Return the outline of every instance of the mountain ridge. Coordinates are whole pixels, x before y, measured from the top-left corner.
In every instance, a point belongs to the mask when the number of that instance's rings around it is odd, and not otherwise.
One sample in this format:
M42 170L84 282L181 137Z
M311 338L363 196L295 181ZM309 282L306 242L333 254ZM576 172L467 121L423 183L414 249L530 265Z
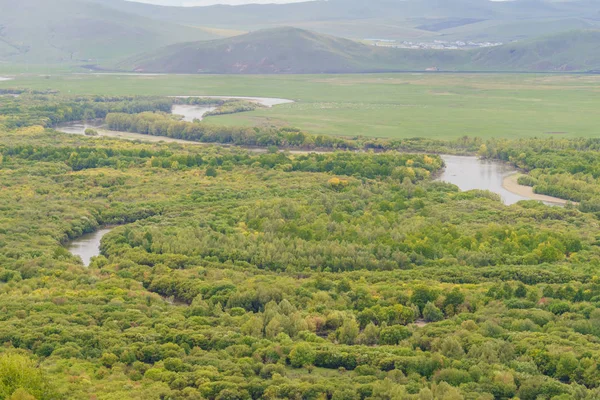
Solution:
M252 31L282 26L289 26L356 40L374 37L399 40L459 40L509 42L570 30L576 26L573 20L580 20L579 26L600 27L600 3L588 0L561 2L545 0L490 1L486 0L405 0L401 1L379 0L334 0L305 2L286 4L253 4L237 6L218 5L186 8L152 5L115 0L111 0L110 6L156 19L186 25ZM431 32L419 28L435 24L449 27L436 32ZM460 20L478 21L461 27Z
M98 62L126 57L133 53L155 49L166 45L188 40L214 39L218 36L194 28L181 26L167 22L159 23L145 17L116 10L93 1L75 0L18 0L0 0L0 59L17 62L61 63L91 60Z
M434 70L453 71L510 71L533 72L586 71L600 69L600 30L576 31L495 47L467 51L457 50L421 50L388 48L371 46L350 40L290 27L284 27L259 31L226 39L178 44L162 48L156 52L139 55L119 64L119 68L141 72L237 74L328 73L393 72Z

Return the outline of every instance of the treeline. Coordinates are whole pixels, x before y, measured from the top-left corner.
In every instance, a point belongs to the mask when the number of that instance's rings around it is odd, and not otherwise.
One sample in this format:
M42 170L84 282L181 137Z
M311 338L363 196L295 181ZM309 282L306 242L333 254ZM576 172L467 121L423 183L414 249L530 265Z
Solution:
M58 91L54 90L37 90L18 88L0 88L0 95L10 95L33 94L48 94L46 95L54 94L58 94Z
M0 115L5 116L1 123L8 129L36 125L51 127L61 123L82 120L104 119L110 113L117 113L136 114L149 111L156 112L171 113L172 105L179 104L217 106L215 110L206 115L214 115L228 114L255 110L264 106L256 102L240 99L203 98L191 97L186 98L147 96L68 96L60 95L55 91L35 91L23 89L1 89L0 94L5 97L0 98Z
M254 128L219 126L204 123L179 121L166 113L148 113L134 114L114 113L107 115L106 119L107 127L112 130L130 132L209 143L217 143L266 147L270 146L304 148L357 149L357 145L351 141L334 137L319 135L311 135L296 129L290 128L258 127Z
M66 97L50 94L20 93L19 97L3 97L0 102L0 114L3 118L0 122L7 129L37 125L49 127L66 122L84 120L103 119L110 113L120 112L134 114L149 111L171 112L174 99L152 97L122 96L96 96Z
M437 153L466 154L476 152L483 143L482 139L465 137L454 141L447 141L415 138L411 139L392 140L359 138L352 139L310 134L294 128L257 127L251 128L243 127L217 126L202 122L188 122L180 121L168 114L147 112L135 115L121 113L108 115L106 119L107 127L112 130L168 137L208 143L219 143L249 146L267 147L271 146L306 149L332 149L385 151L392 150Z
M0 97L0 116L4 116L1 122L7 129L36 125L51 127L61 123L81 120L104 119L109 114L142 114L130 119L122 115L107 120L110 129L212 143L228 143L240 145L265 147L272 146L311 149L336 149L385 151L392 150L435 153L458 154L476 153L483 143L482 139L465 137L450 141L431 139L415 138L392 140L360 137L348 138L339 138L322 135L313 135L292 127L276 128L271 127L249 128L221 127L204 124L200 127L182 121L170 114L173 104L217 106L216 110L206 115L216 115L250 111L263 106L258 103L247 100L193 97L93 96L64 96L55 92L31 91L19 89L7 89L6 94L18 94L19 97ZM154 111L160 115L153 115Z
M230 114L251 111L265 107L257 101L255 101L244 99L238 99L234 98L230 99L226 98L206 97L177 97L171 98L174 104L199 105L206 106L215 106L216 109L205 114L205 116L212 116Z
M260 103L252 101L244 100L228 100L219 105L216 109L205 114L205 116L213 116L231 114L243 112L253 111L260 108L265 108Z
M314 153L298 156L294 156L282 152L266 154L254 154L241 150L227 149L207 155L189 152L175 152L165 149L140 149L101 147L55 147L28 145L0 146L0 154L3 158L3 164L8 167L14 158L37 161L63 162L75 171L102 167L125 168L134 166L151 168L184 169L202 167L219 168L223 170L230 170L235 166L255 167L287 171L318 172L372 179L379 178L391 178L402 183L406 178L410 182L422 181L441 169L444 163L440 157L417 154L406 154L393 152L376 154L370 153L353 154L344 152L321 154Z

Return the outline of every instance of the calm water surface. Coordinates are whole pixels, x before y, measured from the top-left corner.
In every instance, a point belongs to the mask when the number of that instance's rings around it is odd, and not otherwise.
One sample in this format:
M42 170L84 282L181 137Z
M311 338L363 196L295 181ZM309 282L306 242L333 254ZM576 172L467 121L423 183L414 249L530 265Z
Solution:
M172 109L173 114L183 116L183 121L193 122L195 119L202 120L207 113L215 110L218 107L203 105L174 105ZM102 120L95 120L93 121L82 121L68 122L59 124L54 128L58 131L65 133L83 135L88 128L97 129L106 129ZM180 98L197 97L203 98L226 99L240 99L254 101L267 107L271 107L282 104L294 103L293 100L274 98L248 97L221 96L175 96Z
M528 198L508 191L502 187L503 182L506 177L517 172L515 168L498 161L482 160L476 157L466 156L457 156L443 155L442 157L446 165L445 170L438 180L451 183L457 186L463 191L474 190L474 189L487 190L499 194L505 204L510 205L522 200L529 200Z
M55 128L55 130L65 133L72 134L85 135L85 130L89 128L93 129L97 129L102 128L103 124L103 120L94 120L92 121L81 121L69 122L58 124Z
M112 230L111 228L105 228L89 234L86 234L77 239L70 242L67 246L68 249L73 255L81 257L82 260L85 266L89 266L92 257L100 255L100 243L103 236Z
M189 122L193 122L195 119L202 120L207 113L214 111L218 107L210 106L188 105L174 105L172 109L172 114L179 115L183 116L183 120Z

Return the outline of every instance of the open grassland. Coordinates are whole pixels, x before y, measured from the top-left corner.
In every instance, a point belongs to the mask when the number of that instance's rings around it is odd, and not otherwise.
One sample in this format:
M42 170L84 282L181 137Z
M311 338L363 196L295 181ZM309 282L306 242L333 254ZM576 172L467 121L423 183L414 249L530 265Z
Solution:
M312 133L351 136L361 135L371 137L402 138L410 137L455 138L463 136L498 137L593 137L598 135L600 96L600 76L591 75L483 74L394 74L250 76L188 75L166 75L56 74L43 76L17 75L15 80L0 82L0 88L56 89L65 94L130 95L219 95L277 97L293 99L296 103L239 114L208 118L215 124L234 125L265 125L294 126Z

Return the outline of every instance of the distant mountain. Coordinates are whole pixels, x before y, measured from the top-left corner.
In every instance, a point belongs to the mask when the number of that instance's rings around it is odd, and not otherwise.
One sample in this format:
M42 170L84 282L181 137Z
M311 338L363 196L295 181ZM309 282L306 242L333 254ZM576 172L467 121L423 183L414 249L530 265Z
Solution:
M99 0L117 9L154 19L191 26L250 31L281 26L291 26L327 34L354 39L378 38L401 40L463 40L508 42L575 29L600 28L600 2L596 0L572 0L566 1L544 0L525 0L503 1L475 0L324 0L287 4L265 4L261 5L192 7L187 8L156 6L119 0Z
M590 10L600 11L600 6L593 1L583 0L562 1L544 0L524 0L502 1L476 0L321 0L282 4L251 4L236 6L220 5L197 7L179 7L159 6L122 0L96 0L115 8L153 18L197 25L230 25L283 24L293 22L336 20L354 20L374 18L404 18L417 19L468 18L488 19L505 17L516 18L573 17L590 17Z
M377 60L381 53L376 47L367 46L357 42L293 28L278 28L253 32L245 35L219 40L178 44L166 47L154 53L145 54L127 61L120 66L127 66L138 71L159 71L177 73L239 73L258 74L281 73L328 73L353 72L361 70L380 70ZM384 69L388 69L387 60L383 63Z
M183 41L211 39L220 37L212 33L163 21L159 22L146 17L117 10L92 1L82 0L0 0L0 59L5 61L50 63L59 62L98 62L129 56L138 52L151 50L170 44Z
M573 31L540 38L477 51L472 55L471 64L474 68L482 69L530 71L588 71L600 69L600 30L591 30L589 31Z
M301 3L232 6L186 7L166 7L121 0L0 0L0 62L25 63L43 63L98 64L106 67L143 52L149 54L161 48L153 57L160 58L160 53L187 54L195 48L199 56L194 61L195 70L271 71L388 70L418 68L435 61L442 53L422 53L416 63L413 53L395 52L391 55L383 49L363 48L359 51L356 43L321 37L323 47L317 52L309 45L317 40L300 35L294 40L296 53L288 53L269 38L260 39L260 30L288 26L352 40L379 39L420 42L447 41L488 41L509 43L572 30L600 29L600 0L523 0L505 1L471 0L319 0ZM242 59L248 58L249 63L236 66L232 56L221 55L220 46L238 46L248 40L250 44L271 46L269 51L263 47L253 52L249 48ZM291 60L301 51L308 51L316 67L311 67L299 59L292 65L270 57L272 53ZM240 35L249 32L256 34L229 41L214 42L204 45L190 43ZM210 63L205 57L209 53L219 57ZM444 55L444 60L463 58L456 55ZM268 61L254 60L262 52ZM318 62L326 53L328 62ZM181 65L176 68L190 70L189 66ZM162 65L174 65L176 60Z
M571 32L513 44L471 51L449 50L418 50L377 47L295 28L276 28L220 40L179 44L168 46L157 51L134 57L119 65L121 69L149 72L180 73L259 74L284 73L333 73L440 70L455 71L584 71L600 69L600 31L583 31Z

